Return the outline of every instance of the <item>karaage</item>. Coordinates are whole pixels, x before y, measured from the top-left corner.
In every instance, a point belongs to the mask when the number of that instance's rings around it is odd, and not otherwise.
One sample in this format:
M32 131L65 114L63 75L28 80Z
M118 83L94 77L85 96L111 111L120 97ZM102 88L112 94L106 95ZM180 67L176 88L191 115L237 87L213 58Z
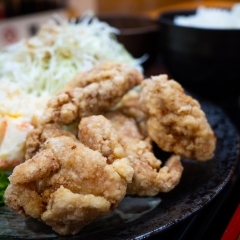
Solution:
M89 71L79 72L68 84L65 89L51 98L41 120L42 123L49 123L54 122L59 123L68 124L78 119L96 114L100 114L115 106L121 99L125 93L135 86L140 84L143 79L143 75L137 70L121 63L111 62L104 62L89 70Z
M149 137L145 138L145 136L141 134L137 125L134 118L128 117L123 114L119 112L110 112L105 115L110 121L119 136L120 142L126 152L126 154L129 159L132 166L134 170L133 180L128 184L127 193L132 195L136 194L140 196L154 196L160 192L168 192L174 188L179 182L182 175L183 169L179 156L175 155L171 156L166 162L164 166L162 166L162 161L155 157L152 148L152 143Z
M159 75L143 81L142 84L142 89L140 98L142 109L148 115L147 126L149 135L158 146L165 151L174 153L183 157L204 161L213 158L216 145L216 138L212 129L208 122L205 114L202 110L198 101L185 93L181 85L177 82L173 80L169 80L167 75Z
M26 140L26 149L25 158L26 160L31 158L39 151L46 141L50 138L62 136L68 136L74 139L75 139L75 136L68 131L63 130L58 124L53 123L51 124L47 124L38 126L38 128L32 129L28 134Z
M148 132L146 124L146 115L141 108L140 103L140 98L141 86L136 86L125 94L119 103L115 106L113 110L120 111L125 115L130 117L134 118L138 126L141 133L142 134L146 137L148 136Z
M132 181L133 170L128 159L121 145L118 141L118 137L108 120L102 116L91 116L79 123L80 134L87 132L89 139L89 147L71 136L55 136L47 139L32 158L17 166L10 177L10 184L6 190L5 195L5 203L14 211L20 214L33 217L43 221L50 226L58 233L62 235L76 234L86 225L90 223L95 219L108 213L116 207L126 194L127 184ZM98 150L91 149L91 141L98 144ZM102 124L96 124L97 121ZM110 133L104 135L101 133Z

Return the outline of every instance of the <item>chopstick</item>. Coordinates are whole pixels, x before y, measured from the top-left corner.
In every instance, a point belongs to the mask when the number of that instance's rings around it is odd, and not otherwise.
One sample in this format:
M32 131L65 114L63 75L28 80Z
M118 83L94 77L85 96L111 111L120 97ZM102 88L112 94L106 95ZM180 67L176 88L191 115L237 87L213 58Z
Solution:
M240 239L240 202L230 221L221 239L221 240L225 240L236 239L236 240Z

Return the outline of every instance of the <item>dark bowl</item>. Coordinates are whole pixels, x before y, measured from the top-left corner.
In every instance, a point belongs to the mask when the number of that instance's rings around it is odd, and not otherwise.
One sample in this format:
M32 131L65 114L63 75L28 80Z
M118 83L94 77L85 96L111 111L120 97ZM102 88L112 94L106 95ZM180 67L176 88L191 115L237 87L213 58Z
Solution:
M238 83L240 80L240 30L226 29L208 29L182 26L174 24L173 20L175 16L184 15L188 16L196 13L193 9L186 11L174 11L162 13L158 19L160 25L161 41L160 39L161 51L163 62L170 75L176 80L181 83L183 87L186 87L212 99L230 98L234 98L238 96L240 92L240 88L238 87Z
M99 20L106 22L110 25L120 30L120 32L117 36L117 40L122 43L131 55L135 58L140 58L145 55L149 57L144 63L144 65L149 64L155 60L157 56L158 52L159 40L159 25L157 20L152 19L148 17L138 15L108 14L98 16Z

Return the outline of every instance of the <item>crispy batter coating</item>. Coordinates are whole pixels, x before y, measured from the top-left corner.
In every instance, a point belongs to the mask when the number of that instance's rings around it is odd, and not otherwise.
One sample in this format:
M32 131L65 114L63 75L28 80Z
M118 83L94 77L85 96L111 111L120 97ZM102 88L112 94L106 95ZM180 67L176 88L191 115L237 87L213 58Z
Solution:
M140 96L141 86L138 86L132 89L124 95L120 102L118 103L114 109L115 110L120 111L126 115L135 119L141 133L146 137L148 136L148 133L146 123L146 116L145 112L143 112L141 107L140 104Z
M63 136L67 136L71 137L75 139L75 136L69 132L62 129L61 128L58 124L52 123L54 124L50 124L40 125L39 127L32 130L28 133L26 140L26 148L25 159L29 159L33 157L41 148L43 145L49 138L54 137Z
M90 223L95 219L108 213L116 207L126 194L127 184L132 180L133 170L127 157L125 157L125 153L118 141L118 137L108 120L100 116L95 116L91 125L91 117L87 119L88 124L80 123L80 132L88 132L91 140L95 142L101 139L102 133L107 132L111 135L104 135L99 144L99 151L90 148L71 136L57 136L47 139L32 158L17 166L10 177L10 184L6 190L5 195L5 201L8 206L17 213L36 218L43 221L50 226L58 233L63 235L74 234L78 232L86 225ZM99 125L95 125L96 121L103 123ZM86 129L92 127L94 124L94 128Z
M134 170L134 174L132 182L128 184L127 193L130 194L136 194L140 196L153 196L161 192L167 192L171 190L179 183L183 170L183 168L180 161L180 157L175 155L169 158L163 167L161 168L162 162L153 155L151 141L149 138L145 138L140 132L134 119L126 116L119 112L110 112L105 115L111 122L111 123L119 135L120 141L124 148Z
M114 166L119 174L123 176L128 182L132 182L133 169L128 166L124 169L124 165L119 162L119 165L115 159L119 159L120 158L122 162L124 158L126 154L119 138L118 134L112 126L111 122L102 115L94 116L95 115L88 117L82 119L79 125L79 133L78 135L81 142L86 145L90 147L91 149L99 151L103 156L107 158L107 163L113 163L115 160ZM130 161L127 159L126 157L126 161Z
M201 107L197 100L186 94L185 94L184 90L180 84L173 80L168 80L167 75L159 75L145 80L142 84L142 90L140 99L142 104L142 108L148 116L147 126L150 137L156 142L159 147L165 151L172 152L181 156L184 157L203 161L211 159L214 155L216 143L216 138L213 131L206 118L205 114L201 109Z
M108 110L116 105L121 99L124 94L133 87L140 84L143 80L143 76L139 71L121 63L111 62L104 62L88 71L78 73L69 83L66 87L65 90L55 95L49 102L41 120L42 123L56 122L59 123L68 124L74 121L74 120L93 115L99 114Z

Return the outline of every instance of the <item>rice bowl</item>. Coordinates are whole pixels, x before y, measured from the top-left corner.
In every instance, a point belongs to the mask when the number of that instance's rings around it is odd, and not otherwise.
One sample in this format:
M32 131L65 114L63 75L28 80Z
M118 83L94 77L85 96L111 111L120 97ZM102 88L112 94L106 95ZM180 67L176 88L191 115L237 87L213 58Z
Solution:
M175 17L182 16L188 17L194 15L197 11L189 10L184 11L170 11L162 13L159 17L160 31L161 39L160 43L162 50L160 54L162 55L164 65L169 74L176 80L180 82L183 86L195 92L212 100L229 99L236 99L240 93L238 85L240 70L239 71L240 53L240 29L233 29L209 28L180 25L174 22Z

